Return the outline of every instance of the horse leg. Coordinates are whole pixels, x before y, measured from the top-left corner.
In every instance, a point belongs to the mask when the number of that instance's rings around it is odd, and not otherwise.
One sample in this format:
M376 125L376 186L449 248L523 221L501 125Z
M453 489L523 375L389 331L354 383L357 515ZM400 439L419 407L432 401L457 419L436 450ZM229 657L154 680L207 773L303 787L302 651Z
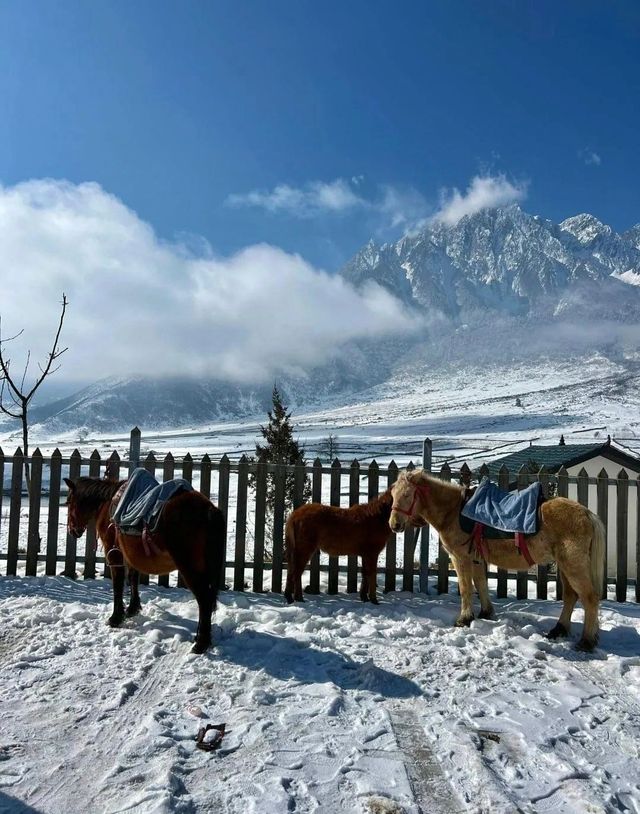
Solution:
M468 627L474 618L473 605L473 594L472 575L471 558L467 558L451 557L452 561L458 577L461 600L461 609L460 614L454 623L456 627Z
M557 623L547 634L547 638L553 640L566 637L570 634L572 613L578 598L577 594L563 571L558 568L561 579L563 590L563 605L561 614Z
M478 563L474 561L472 567L473 581L478 593L481 606L481 610L479 614L479 618L488 619L495 618L494 609L489 595L485 564L483 561Z
M365 566L365 560L363 556L362 561L362 579L360 591L359 593L361 601L366 602L368 598L369 592L369 583L367 573Z
M375 555L368 554L362 557L363 577L363 591L366 579L369 600L374 604L379 604L377 597L377 581L376 577L377 561L377 554Z
M566 574L567 579L576 593L584 608L584 624L582 637L576 645L577 650L592 651L598 642L598 618L599 592L595 589L592 581L588 562L585 567L577 573Z
M125 570L122 552L117 547L113 547L108 552L108 557L111 571L113 594L113 612L107 622L110 627L117 627L125 620L125 610L124 606L123 595L125 576Z
M211 584L208 574L193 573L181 569L180 572L184 581L194 595L198 605L199 613L198 624L194 643L191 652L200 654L204 652L211 646L211 619L216 592L215 588Z
M140 572L130 567L128 573L128 578L130 590L130 599L128 607L126 609L126 616L131 617L137 615L141 609L141 603L139 593L139 580Z

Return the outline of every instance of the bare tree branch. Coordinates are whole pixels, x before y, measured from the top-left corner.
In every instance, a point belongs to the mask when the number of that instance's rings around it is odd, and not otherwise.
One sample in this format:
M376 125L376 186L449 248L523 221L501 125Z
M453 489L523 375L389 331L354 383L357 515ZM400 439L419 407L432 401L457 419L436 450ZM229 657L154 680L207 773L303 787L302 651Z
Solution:
M25 460L25 478L29 495L31 489L28 456L29 449L28 440L28 410L30 402L36 392L47 376L57 371L61 365L52 368L54 361L60 357L68 348L59 349L59 341L68 302L64 292L62 298L62 307L59 321L52 345L44 365L38 364L40 374L29 391L25 394L24 389L32 352L28 349L26 361L19 388L11 375L10 368L10 359L5 358L3 347L6 343L20 336L23 332L23 329L9 339L3 340L1 334L1 316L0 319L0 379L2 383L0 390L0 411L13 418L22 421L23 449ZM8 408L4 401L6 391L16 409L15 411Z

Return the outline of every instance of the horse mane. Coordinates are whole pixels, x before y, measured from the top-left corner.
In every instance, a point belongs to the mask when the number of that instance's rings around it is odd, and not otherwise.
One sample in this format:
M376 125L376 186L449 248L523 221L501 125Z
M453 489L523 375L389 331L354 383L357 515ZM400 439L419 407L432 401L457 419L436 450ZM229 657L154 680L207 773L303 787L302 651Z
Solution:
M106 502L112 499L119 488L125 481L104 480L99 478L83 477L78 478L75 482L75 486L73 494L80 507L90 510L98 509Z
M373 498L367 503L355 505L350 507L350 511L362 518L384 516L390 516L393 500L391 491L389 489Z
M458 483L442 480L432 473L426 471L422 468L416 468L412 470L402 470L399 474L398 481L402 481L415 482L416 480L421 483L434 483L450 491L461 491L462 487Z

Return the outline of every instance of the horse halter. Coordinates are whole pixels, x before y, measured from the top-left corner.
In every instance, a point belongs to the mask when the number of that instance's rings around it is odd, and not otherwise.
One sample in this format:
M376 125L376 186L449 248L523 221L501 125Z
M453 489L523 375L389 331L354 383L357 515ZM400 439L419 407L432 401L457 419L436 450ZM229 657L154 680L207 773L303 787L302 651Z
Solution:
M426 500L430 493L430 488L428 484L416 484L410 482L414 489L413 497L409 509L405 510L393 504L392 511L407 516L413 525L421 525L413 520L413 511L419 495L420 495Z
M67 529L69 533L77 539L80 538L86 529L86 524L83 525L78 522L77 513L77 506L67 504L68 508Z

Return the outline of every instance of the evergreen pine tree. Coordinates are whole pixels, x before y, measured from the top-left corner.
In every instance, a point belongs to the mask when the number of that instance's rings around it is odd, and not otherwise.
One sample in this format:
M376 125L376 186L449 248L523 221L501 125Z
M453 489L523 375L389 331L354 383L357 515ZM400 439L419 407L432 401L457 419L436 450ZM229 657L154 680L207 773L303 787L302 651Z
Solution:
M275 384L272 394L272 408L268 412L268 424L259 428L265 443L256 442L256 459L267 464L281 464L293 466L304 460L304 450L294 437L291 416L283 402L281 393ZM270 472L267 476L266 505L266 535L270 540L272 533L272 523L275 506L275 485L274 476ZM284 500L285 514L293 509L295 492L295 473L291 470L286 475ZM303 500L309 500L311 493L310 478L305 474L303 490ZM255 476L251 476L250 484L255 490Z

